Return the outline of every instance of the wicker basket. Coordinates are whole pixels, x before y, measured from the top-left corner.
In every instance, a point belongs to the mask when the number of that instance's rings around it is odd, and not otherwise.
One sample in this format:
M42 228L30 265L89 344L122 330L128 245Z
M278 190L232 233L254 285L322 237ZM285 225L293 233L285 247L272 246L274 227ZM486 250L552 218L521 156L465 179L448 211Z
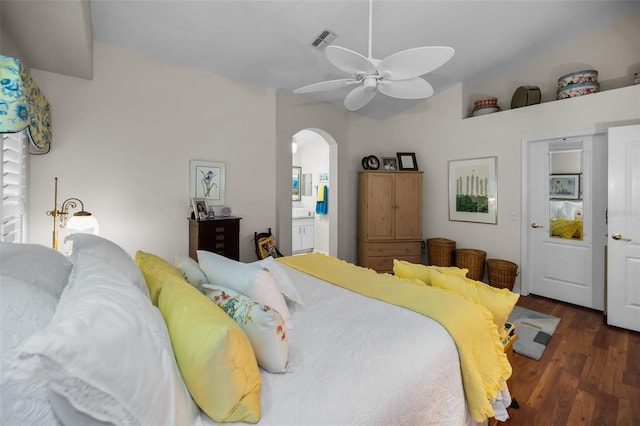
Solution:
M484 270L486 255L485 251L474 249L457 249L455 255L455 266L459 268L464 268L468 269L467 277L480 282L484 276Z
M513 289L517 273L518 265L509 261L498 259L489 259L486 261L488 272L489 284L494 287L501 288L507 288L512 291Z
M454 257L456 245L456 242L445 238L432 238L426 240L427 246L428 264L431 265L447 267L452 266L454 262Z

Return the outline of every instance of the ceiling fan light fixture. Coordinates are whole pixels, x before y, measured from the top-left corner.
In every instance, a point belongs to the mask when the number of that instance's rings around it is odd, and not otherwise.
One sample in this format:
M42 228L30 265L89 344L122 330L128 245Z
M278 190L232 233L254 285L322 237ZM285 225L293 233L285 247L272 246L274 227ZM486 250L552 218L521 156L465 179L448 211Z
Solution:
M372 100L378 91L387 96L402 99L421 99L431 97L434 92L432 86L425 80L421 76L438 68L451 59L456 52L453 48L445 46L430 46L420 47L403 50L388 56L383 61L372 57L372 19L373 1L369 0L369 35L368 56L364 56L354 51L338 46L326 46L325 54L329 62L341 70L350 74L353 78L322 82L313 84L296 89L293 93L307 93L335 89L353 84L359 85L346 96L344 103L346 108L351 111L359 109Z
M377 81L376 77L370 76L366 76L368 77L364 77L364 85L365 89L370 90L375 90L377 86Z

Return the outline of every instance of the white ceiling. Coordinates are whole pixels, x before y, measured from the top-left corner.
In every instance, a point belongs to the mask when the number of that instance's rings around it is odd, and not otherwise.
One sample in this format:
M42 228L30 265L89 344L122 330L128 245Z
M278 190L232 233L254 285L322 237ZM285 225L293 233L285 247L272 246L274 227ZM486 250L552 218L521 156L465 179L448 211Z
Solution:
M367 55L368 20L368 2L364 0L200 0L196 1L180 0L90 0L2 0L2 26L10 24L9 35L23 24L30 34L44 40L58 37L74 48L71 42L85 36L69 34L80 31L68 22L72 19L81 20L84 16L76 11L74 16L60 11L74 3L90 4L91 22L82 22L86 29L92 30L94 39L210 71L256 85L290 90L319 81L349 77L329 63L322 52L312 47L311 43L325 28L339 35L332 43ZM585 0L559 1L542 0L528 1L489 1L373 0L373 56L380 59L398 51L418 46L443 45L454 47L456 54L446 65L424 76L437 93L459 82L474 86L493 79L517 65L530 61L538 55L603 26L640 9L639 1ZM377 118L384 118L420 101L394 100L378 93L374 101L358 112ZM50 9L44 13L40 23L23 15L26 8L18 4L30 4L41 8L48 4ZM19 46L26 56L51 56L51 51L64 54L64 46L56 45L45 52L33 52L35 46ZM316 99L342 102L348 88L312 96ZM88 78L92 72L78 75L78 71L62 72L59 66L50 69L36 58L29 58L33 67ZM86 70L86 59L76 65L72 56L68 67Z

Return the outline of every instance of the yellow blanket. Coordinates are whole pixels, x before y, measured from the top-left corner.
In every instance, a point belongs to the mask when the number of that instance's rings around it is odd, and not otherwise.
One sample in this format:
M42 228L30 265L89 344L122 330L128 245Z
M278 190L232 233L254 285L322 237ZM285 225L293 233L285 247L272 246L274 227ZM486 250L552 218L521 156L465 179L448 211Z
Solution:
M457 295L435 287L421 285L387 274L381 274L320 253L309 253L304 255L281 257L276 260L310 275L363 295L403 307L430 317L445 327L455 342L459 353L464 390L470 413L475 421L480 422L495 415L489 401L496 397L504 381L511 376L511 368L500 342L497 326L493 323L491 315L487 309Z

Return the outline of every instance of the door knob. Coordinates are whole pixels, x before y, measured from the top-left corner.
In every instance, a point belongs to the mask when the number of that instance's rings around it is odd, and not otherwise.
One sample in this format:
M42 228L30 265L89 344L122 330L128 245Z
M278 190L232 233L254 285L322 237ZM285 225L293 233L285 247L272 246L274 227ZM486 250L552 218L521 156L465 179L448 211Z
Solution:
M534 228L543 228L543 226L538 224L534 222L535 223L531 223L531 227Z
M614 240L621 240L627 242L632 241L629 239L623 238L623 236L622 235L618 233L615 233L611 235Z

